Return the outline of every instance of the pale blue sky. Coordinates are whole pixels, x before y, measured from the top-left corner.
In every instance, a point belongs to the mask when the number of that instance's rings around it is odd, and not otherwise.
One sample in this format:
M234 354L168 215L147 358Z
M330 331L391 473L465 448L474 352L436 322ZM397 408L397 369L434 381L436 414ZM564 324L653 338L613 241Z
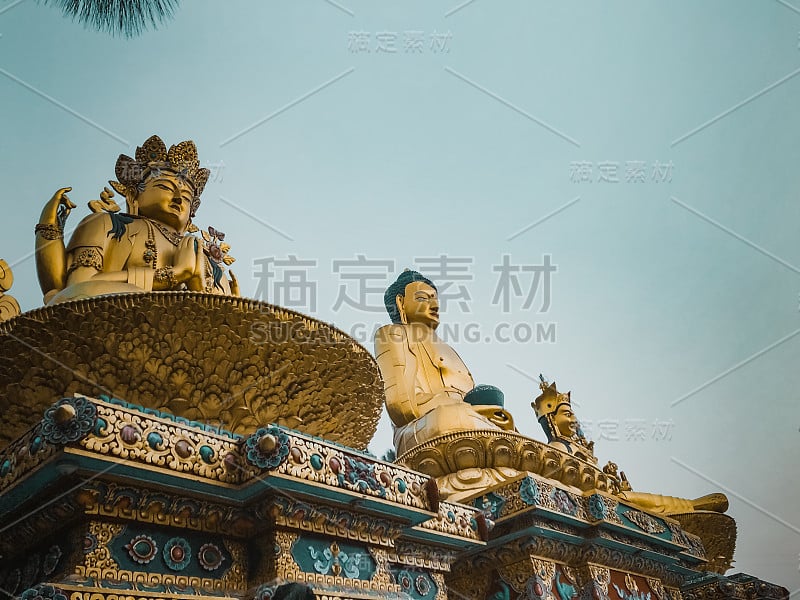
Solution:
M41 305L32 257L33 228L43 204L58 187L73 185L73 227L113 173L115 160L156 132L169 144L195 139L203 162L224 167L206 188L197 222L226 231L245 296L255 294L254 259L293 255L318 262L307 274L318 286L315 316L360 335L387 321L384 314L334 306L342 280L332 269L333 259L392 259L398 269L441 254L469 258L469 313L446 305L443 322L464 328L476 322L484 339L500 324L555 325L556 343L453 341L478 381L501 386L522 432L543 439L529 407L536 386L517 371L545 374L573 393L580 417L591 424L601 463L612 458L626 471L635 489L690 497L726 490L740 529L735 568L795 589L800 588L800 483L796 470L800 452L800 277L799 202L800 4L770 0L550 2L476 0L453 13L459 2L409 0L404 3L307 0L300 2L187 1L167 26L129 41L90 31L31 1L0 0L0 92L3 126L0 160L4 185L2 257L15 265L15 294L25 310ZM524 310L516 297L508 314L493 304L497 266L505 253L518 265L538 265L547 253L556 266L549 311ZM385 419L371 448L380 454L392 443ZM668 440L653 439L653 422L667 423ZM627 440L630 426L643 423L645 440ZM590 181L575 181L579 162L591 166ZM601 163L616 173L617 183L599 181ZM641 161L645 181L625 181ZM394 39L396 52L377 52L376 45ZM370 52L356 52L353 40L366 37ZM424 40L419 52L405 47L407 38ZM670 176L653 173L655 164L671 165ZM608 418L602 438L597 423Z

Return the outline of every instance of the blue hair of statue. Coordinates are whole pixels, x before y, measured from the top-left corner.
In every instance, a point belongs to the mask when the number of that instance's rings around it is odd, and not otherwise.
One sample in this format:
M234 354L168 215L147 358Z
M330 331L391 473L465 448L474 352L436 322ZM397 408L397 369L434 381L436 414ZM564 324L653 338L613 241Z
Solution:
M405 295L406 286L412 283L420 281L425 283L430 286L435 290L437 289L433 282L416 271L410 270L405 270L398 276L397 280L388 287L384 295L384 303L392 323L401 323L401 319L399 311L396 304L396 297Z

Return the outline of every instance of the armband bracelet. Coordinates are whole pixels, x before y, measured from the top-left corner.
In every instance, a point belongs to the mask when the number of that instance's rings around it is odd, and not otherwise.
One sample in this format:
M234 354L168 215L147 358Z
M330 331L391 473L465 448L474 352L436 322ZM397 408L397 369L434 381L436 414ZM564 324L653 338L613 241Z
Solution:
M63 239L63 231L58 225L54 224L47 224L40 223L35 226L35 234L41 234L44 239L51 240Z

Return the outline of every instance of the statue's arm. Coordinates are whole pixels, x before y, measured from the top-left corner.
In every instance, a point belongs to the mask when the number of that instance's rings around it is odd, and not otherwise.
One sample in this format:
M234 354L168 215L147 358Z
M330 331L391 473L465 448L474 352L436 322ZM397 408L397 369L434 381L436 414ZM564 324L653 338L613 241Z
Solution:
M418 366L416 357L409 348L404 325L389 325L381 328L375 333L375 355L384 381L387 410L394 424L399 426L404 425L420 417L416 395L416 375Z
M63 239L63 230L66 219L70 212L75 206L67 196L67 192L71 191L71 186L58 190L44 206L35 230L35 255L38 278L42 292L45 296L53 294L65 287L67 274L67 260L66 251Z
M125 281L127 277L122 273L104 273L104 257L108 241L108 232L111 226L110 218L106 212L92 213L84 218L74 231L67 249L67 285L72 285L95 278L116 281Z

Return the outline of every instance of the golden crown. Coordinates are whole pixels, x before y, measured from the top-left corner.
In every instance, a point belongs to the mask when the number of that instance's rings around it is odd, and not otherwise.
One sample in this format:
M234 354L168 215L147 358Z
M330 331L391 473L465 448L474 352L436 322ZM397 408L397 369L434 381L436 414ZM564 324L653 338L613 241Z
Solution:
M133 197L141 190L141 186L151 174L166 170L174 173L193 187L194 195L191 206L191 215L194 216L200 203L200 196L210 175L210 170L200 167L196 146L192 140L183 141L167 149L165 144L158 135L153 135L135 150L135 159L123 154L118 157L115 168L115 173L118 180L110 182L113 188L127 198Z
M531 404L536 414L538 420L544 416L555 412L560 404L566 404L571 406L571 401L570 392L564 393L558 392L555 381L551 383L547 382L541 374L539 388L543 391Z

